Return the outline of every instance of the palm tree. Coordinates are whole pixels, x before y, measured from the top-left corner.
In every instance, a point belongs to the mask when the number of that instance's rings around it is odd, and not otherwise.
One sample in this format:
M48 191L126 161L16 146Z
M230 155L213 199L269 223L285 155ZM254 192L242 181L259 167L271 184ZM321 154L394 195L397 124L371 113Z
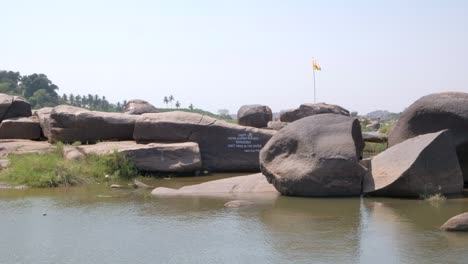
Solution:
M194 107L192 103L190 103L189 108L192 112L194 108Z
M169 102L169 100L167 96L165 96L163 100L166 105L166 109Z
M175 100L173 96L174 95L170 95L169 97L169 101L171 104L171 108L173 108L172 102Z
M179 108L181 105L179 101L176 101L176 105L175 103L176 108Z

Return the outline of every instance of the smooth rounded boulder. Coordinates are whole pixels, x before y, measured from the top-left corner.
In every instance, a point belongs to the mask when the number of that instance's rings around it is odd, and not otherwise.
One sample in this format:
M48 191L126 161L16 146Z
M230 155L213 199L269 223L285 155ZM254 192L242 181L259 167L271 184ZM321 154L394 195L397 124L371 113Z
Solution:
M0 93L0 122L5 119L20 117L31 117L32 113L30 104L24 98L17 96L13 96L5 94Z
M321 103L315 104L303 104L297 109L293 109L282 111L280 114L280 121L285 122L293 122L300 119L310 116L321 114L325 114L329 113L342 115L346 116L350 116L350 112L346 109L340 106L331 104Z
M246 171L259 171L258 155L260 150L273 135L275 131L260 129L232 124L204 115L193 113L174 111L176 112L170 112L150 114L144 114L140 116L135 125L134 138L137 142L195 142L199 144L204 169L211 171L233 171L237 172Z
M361 180L366 171L364 167L360 165L364 143L362 137L360 124L358 120L347 116L332 114L320 114L301 119L288 125L276 133L260 152L260 166L262 172L281 194L292 196L324 197L329 196L357 196L361 194Z
M267 127L269 121L272 121L272 113L271 109L267 106L261 105L244 105L238 110L237 117L239 125L248 126L259 128L263 128Z
M389 134L388 140L390 147L411 138L424 134L436 132L446 129L451 129L454 137L454 143L458 145L468 141L468 93L454 92L446 92L427 95L419 99L403 111L399 119Z
M48 121L49 131L44 131L44 135L48 135L49 142L57 142L72 143L77 141L82 142L93 142L105 140L132 140L136 120L138 116L119 113L112 113L93 111L77 107L65 105L61 105L53 108Z
M452 141L452 134L447 129L439 132L426 134L415 137L393 146L374 157L370 162L369 170L364 179L363 192L371 195L393 197L425 197L437 194L453 194L460 193L463 189L463 176L458 161L455 148Z
M460 163L464 176L465 183L468 183L468 93L456 92L446 92L427 95L419 99L403 111L398 121L390 132L388 138L389 147L411 138L424 134L436 132L449 128L452 132L454 143L456 147Z
M136 115L140 115L146 113L158 113L159 111L157 108L148 102L144 100L137 99L133 99L133 100L128 101L126 105L124 107L124 111L122 111L126 114Z
M464 213L460 214L451 218L441 226L440 230L455 232L468 232L468 211Z

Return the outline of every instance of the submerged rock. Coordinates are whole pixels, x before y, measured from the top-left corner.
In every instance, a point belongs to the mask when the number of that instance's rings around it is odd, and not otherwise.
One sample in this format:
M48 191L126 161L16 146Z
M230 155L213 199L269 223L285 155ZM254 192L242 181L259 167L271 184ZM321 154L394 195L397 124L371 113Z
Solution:
M162 187L157 188L152 191L152 195L159 196L179 196L177 195L186 196L219 196L243 194L278 194L275 188L267 182L266 178L260 173L250 175L242 176L212 181L190 186L186 186L179 189L174 189Z
M271 109L267 106L261 105L243 105L238 111L237 116L239 125L248 126L259 128L267 127L268 122L272 120L272 113Z
M450 132L446 130L438 132L422 135L407 140L388 149L374 157L370 162L370 170L364 179L363 189L364 193L380 196L401 197L419 197L425 195L461 193L463 186L463 176L458 161Z
M276 133L262 150L260 154L260 164L262 172L281 194L295 196L356 196L361 194L361 180L366 170L359 163L364 146L359 121L353 118L341 115L331 114L322 114L304 118L288 125Z
M466 212L459 215L453 217L443 224L440 229L446 231L451 231L456 232L454 231L463 232L468 232L468 212Z
M315 104L303 104L297 109L293 109L282 111L280 115L280 121L285 122L293 122L302 118L314 115L321 114L325 114L329 113L342 115L346 116L350 116L350 112L341 106L323 103L319 103Z
M72 143L77 141L82 142L92 142L104 140L128 140L132 139L137 116L119 113L109 113L105 112L91 111L81 108L65 105L61 105L56 107L51 111L48 123L49 127L45 126L49 130L43 133L48 136L49 142L57 142Z
M129 101L128 101L126 105L124 107L124 113L127 114L136 115L140 115L146 113L158 113L159 111L157 108L148 102L143 100L138 99L134 99Z
M224 204L224 207L229 208L236 208L240 207L253 205L254 203L250 201L244 200L232 200L234 201L230 201Z
M92 145L83 145L75 147L69 147L65 148L64 153L65 158L70 159L80 159L89 154L93 154L100 155L109 154L115 151L125 154L133 160L137 169L141 171L154 172L194 172L201 169L202 163L198 144L193 142L175 143L161 143L139 144L133 141L121 141L117 142L103 142Z
M233 171L237 172L248 171L259 171L258 155L260 150L276 131L248 127L232 124L203 115L193 113L181 112L165 112L167 113L147 114L142 114L136 123L134 135L135 140L139 142L195 142L199 144L202 160L203 168L209 171Z

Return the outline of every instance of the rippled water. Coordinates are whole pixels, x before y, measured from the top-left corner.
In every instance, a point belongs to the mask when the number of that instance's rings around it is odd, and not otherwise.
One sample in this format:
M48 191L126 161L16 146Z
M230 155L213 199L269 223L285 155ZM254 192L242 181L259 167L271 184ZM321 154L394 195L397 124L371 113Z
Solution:
M238 208L224 208L224 203L232 199L227 197L195 198L154 198L146 191L128 189L111 191L105 184L82 187L19 191L11 190L0 190L0 263L468 263L468 234L443 232L438 229L448 218L468 210L468 199L452 199L438 203L416 200L370 198L336 199L313 199L267 196L242 198L256 202L253 206ZM149 181L151 185L178 187L220 177L207 177Z

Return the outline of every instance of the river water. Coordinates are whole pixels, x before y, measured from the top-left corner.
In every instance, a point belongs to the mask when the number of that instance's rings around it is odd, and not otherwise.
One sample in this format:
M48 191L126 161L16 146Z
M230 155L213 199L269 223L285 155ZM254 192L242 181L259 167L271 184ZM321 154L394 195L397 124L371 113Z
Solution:
M237 208L225 208L224 203L233 199L229 197L154 198L149 191L129 189L111 190L107 184L68 188L17 190L0 190L0 263L199 263L440 263L468 263L468 233L445 233L438 229L448 218L468 210L468 199L454 199L433 203L427 201L377 198L314 199L273 196L241 197L256 203L252 206ZM220 175L211 177L149 180L144 182L157 186L178 187L233 175Z

